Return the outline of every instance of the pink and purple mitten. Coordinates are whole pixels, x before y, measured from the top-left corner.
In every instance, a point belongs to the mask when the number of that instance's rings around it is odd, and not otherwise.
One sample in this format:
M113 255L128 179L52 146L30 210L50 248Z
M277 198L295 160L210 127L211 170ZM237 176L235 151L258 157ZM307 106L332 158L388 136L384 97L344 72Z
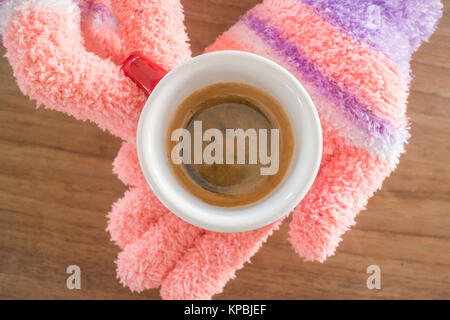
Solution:
M439 0L418 1L414 0L383 1L321 0L265 0L242 17L239 22L218 39L207 51L229 49L248 51L267 57L283 66L296 76L310 94L319 112L324 132L324 156L319 174L312 189L295 210L290 229L290 240L297 253L306 260L324 261L328 256L333 255L343 235L355 222L355 217L365 206L368 200L395 168L409 136L406 110L410 78L410 57L432 33L441 14L442 5Z

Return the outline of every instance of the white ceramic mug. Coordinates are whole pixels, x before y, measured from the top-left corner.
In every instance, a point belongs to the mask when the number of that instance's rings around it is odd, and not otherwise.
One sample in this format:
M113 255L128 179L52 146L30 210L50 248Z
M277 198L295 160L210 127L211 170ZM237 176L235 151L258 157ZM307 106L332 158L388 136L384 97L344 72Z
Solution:
M137 132L137 148L140 164L144 175L153 192L166 207L180 218L198 227L217 232L240 232L252 230L268 225L287 215L295 208L311 187L319 169L322 153L322 131L318 115L314 105L307 92L294 76L276 63L257 55L235 51L220 51L199 56L190 60L174 69L162 78L152 92L141 114ZM266 197L255 203L240 207L218 207L207 204L193 196L178 183L169 166L166 147L166 135L170 121L181 102L197 90L213 84L224 82L238 82L256 87L270 94L279 101L291 121L295 142L294 152L290 166L282 182Z

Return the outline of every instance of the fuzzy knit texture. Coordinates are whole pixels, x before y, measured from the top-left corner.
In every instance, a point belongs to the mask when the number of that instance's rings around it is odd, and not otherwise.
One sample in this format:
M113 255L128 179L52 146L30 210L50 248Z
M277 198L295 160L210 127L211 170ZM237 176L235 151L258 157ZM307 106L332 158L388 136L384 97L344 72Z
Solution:
M160 287L164 299L209 299L221 292L226 283L257 251L282 221L251 232L230 234L210 232L190 225L169 212L158 200L147 185L140 169L134 141L137 122L146 98L143 92L120 71L120 63L132 52L138 50L169 70L191 57L180 0L0 0L0 30L14 74L21 90L40 105L67 113L81 120L89 120L125 140L113 165L113 170L124 183L130 186L123 198L116 202L108 216L108 230L113 241L122 249L117 258L117 271L120 282L135 292ZM324 134L323 158L318 176L311 190L295 210L290 227L290 242L297 253L307 261L322 261L334 254L343 234L355 223L355 217L366 205L368 200L395 168L409 136L406 109L410 76L410 61L412 53L431 35L441 15L442 5L439 0L265 0L246 14L205 51L240 50L265 56L289 70L307 89L319 112Z

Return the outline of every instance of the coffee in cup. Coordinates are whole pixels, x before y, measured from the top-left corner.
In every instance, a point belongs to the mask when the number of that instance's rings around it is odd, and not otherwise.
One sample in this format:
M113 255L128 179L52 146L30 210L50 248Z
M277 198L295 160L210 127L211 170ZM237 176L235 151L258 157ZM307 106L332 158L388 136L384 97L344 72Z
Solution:
M221 51L206 54L193 58L177 67L165 75L161 67L140 54L132 54L121 69L146 92L151 93L140 116L136 142L137 151L142 172L151 189L160 201L173 213L187 222L204 229L217 232L242 232L257 229L275 222L285 216L295 208L311 187L320 165L322 148L322 136L319 118L311 98L295 77L285 69L268 59L249 53L234 51ZM234 141L227 150L227 140ZM279 158L275 156L277 149Z
M246 84L235 82L213 84L196 91L186 98L176 110L171 120L167 131L166 142L167 157L174 175L179 183L190 193L207 204L224 207L234 207L252 204L262 199L272 192L283 180L290 165L294 149L294 138L290 121L279 102L267 92Z

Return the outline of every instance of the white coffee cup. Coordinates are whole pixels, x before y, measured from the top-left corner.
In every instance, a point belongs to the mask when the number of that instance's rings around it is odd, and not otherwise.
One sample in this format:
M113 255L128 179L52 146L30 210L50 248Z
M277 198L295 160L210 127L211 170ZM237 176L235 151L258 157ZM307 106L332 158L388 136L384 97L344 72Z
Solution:
M147 181L157 198L173 213L187 222L204 229L219 232L241 232L257 229L270 224L289 214L299 203L311 187L319 169L322 153L322 132L319 118L315 107L307 92L295 77L281 66L261 56L237 51L220 51L202 55L188 61L168 73L157 85L152 92L141 114L137 132L137 150L142 171ZM207 204L193 196L179 184L170 167L166 147L166 137L169 123L181 102L197 90L216 83L237 82L251 85L268 93L278 100L283 107L291 122L295 141L294 152L290 166L281 184L267 196L259 201L249 205L238 207L218 207Z

